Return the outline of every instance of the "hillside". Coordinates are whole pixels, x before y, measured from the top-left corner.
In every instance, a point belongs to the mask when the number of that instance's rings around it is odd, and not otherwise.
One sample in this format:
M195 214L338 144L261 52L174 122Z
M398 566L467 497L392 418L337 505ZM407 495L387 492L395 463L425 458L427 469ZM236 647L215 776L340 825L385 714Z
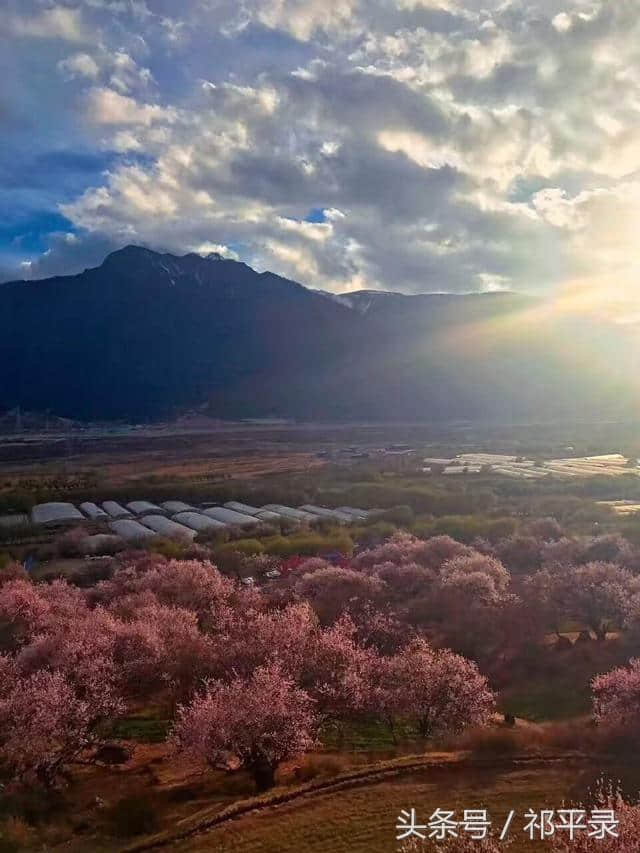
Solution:
M241 262L192 254L179 257L130 246L109 255L100 267L76 275L31 282L10 282L0 286L0 411L16 407L87 420L117 418L140 419L165 418L199 405L218 418L279 416L303 419L439 421L454 420L543 420L573 416L607 419L635 414L631 367L637 351L635 339L625 330L578 316L556 315L527 297L510 293L467 295L428 294L415 296L365 291L333 298L268 272L259 274Z

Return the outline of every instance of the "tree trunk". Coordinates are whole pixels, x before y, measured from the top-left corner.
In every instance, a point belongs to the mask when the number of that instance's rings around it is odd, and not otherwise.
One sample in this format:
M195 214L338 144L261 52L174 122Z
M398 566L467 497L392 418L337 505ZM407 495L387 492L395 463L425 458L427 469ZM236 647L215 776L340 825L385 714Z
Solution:
M418 728L420 736L424 738L428 738L432 735L433 727L431 721L428 717L421 717L418 722Z
M262 761L258 761L250 768L258 791L263 792L275 786L275 768L266 762Z

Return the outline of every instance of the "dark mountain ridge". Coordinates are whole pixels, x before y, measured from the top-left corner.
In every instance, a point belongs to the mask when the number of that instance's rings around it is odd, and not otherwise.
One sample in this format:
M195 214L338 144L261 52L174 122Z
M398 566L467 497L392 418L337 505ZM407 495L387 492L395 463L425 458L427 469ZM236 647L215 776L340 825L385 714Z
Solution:
M269 272L259 273L242 263L215 256L161 254L130 245L109 255L101 265L77 275L27 282L10 282L0 286L0 410L16 407L82 419L163 418L195 405L207 404L211 414L222 418L280 416L302 419L379 420L497 420L544 419L569 416L611 418L635 414L632 376L638 359L634 333L581 317L550 315L538 301L515 293L402 295L368 290L332 297Z

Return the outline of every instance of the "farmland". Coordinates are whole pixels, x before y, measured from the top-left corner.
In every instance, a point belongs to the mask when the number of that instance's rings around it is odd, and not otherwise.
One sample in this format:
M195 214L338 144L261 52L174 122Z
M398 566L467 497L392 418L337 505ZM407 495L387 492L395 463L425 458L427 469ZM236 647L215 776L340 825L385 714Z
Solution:
M576 456L564 456L565 432L540 438L523 432L433 434L430 428L243 426L189 434L137 429L117 437L102 435L60 458L53 435L41 437L34 458L12 459L7 438L2 465L4 513L21 513L40 522L0 533L0 642L14 669L16 701L50 671L84 694L96 678L109 689L94 695L102 719L79 763L65 753L44 791L35 783L40 770L15 765L6 745L0 769L32 785L32 801L16 790L0 797L0 838L18 849L66 849L76 853L147 849L268 851L395 851L394 824L400 809L487 808L498 823L512 809L520 811L584 799L600 771L623 780L629 797L640 791L635 733L615 731L614 720L594 726L594 677L616 672L640 651L636 589L640 565L640 528L634 514L616 510L640 502L640 479L627 461L633 456L630 440L595 429L574 442ZM192 747L201 692L212 677L228 698L211 714L241 713L255 691L292 691L292 714L312 695L314 706L276 764L270 790L262 794L260 770L202 758ZM473 685L463 702L452 696L449 714L425 727L415 672L447 672L443 685ZM149 538L90 557L85 541L113 532L107 507L123 509L130 523L151 525ZM500 470L518 458L557 466L540 479L513 476ZM421 471L426 458L464 461L460 475ZM39 742L20 727L30 723L16 711L6 722L22 744ZM170 524L192 523L213 525L174 538ZM152 476L153 458L171 460L171 473ZM116 764L94 760L104 745L116 753ZM343 661L344 670L324 663L329 650ZM49 511L68 513L63 524L50 525ZM510 850L537 849L516 835ZM195 709L192 718L176 716L179 707ZM207 473L206 464L215 456L220 470ZM376 511L348 517L349 507ZM214 732L234 723L226 717Z

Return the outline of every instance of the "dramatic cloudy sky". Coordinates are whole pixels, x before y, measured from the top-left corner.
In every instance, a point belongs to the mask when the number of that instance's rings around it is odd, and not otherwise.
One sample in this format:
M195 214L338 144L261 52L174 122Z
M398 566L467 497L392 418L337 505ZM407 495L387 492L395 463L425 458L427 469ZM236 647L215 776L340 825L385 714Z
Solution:
M98 263L111 248L133 242L180 253L220 251L317 287L340 291L367 287L413 291L514 289L616 299L635 295L640 265L640 18L637 0L227 0L0 0L0 279L74 272Z

